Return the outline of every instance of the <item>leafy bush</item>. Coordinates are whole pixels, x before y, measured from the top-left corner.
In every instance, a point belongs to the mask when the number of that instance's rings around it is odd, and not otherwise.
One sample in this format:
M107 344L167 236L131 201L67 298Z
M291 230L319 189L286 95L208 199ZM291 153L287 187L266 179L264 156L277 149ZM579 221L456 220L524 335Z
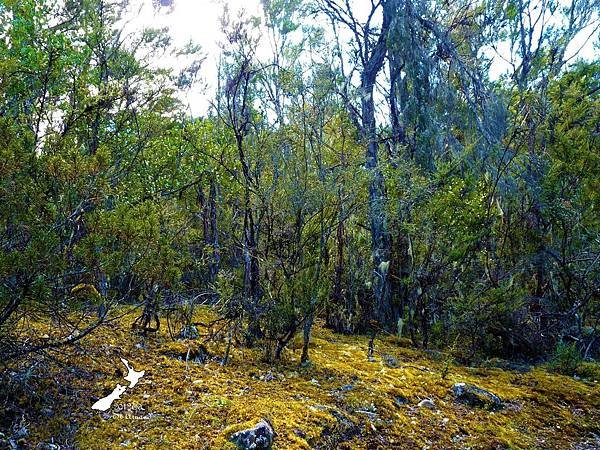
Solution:
M576 375L584 379L592 381L600 381L600 361L585 361L580 363L577 367L575 371Z
M549 363L549 367L552 371L567 375L573 375L582 361L582 356L574 343L566 343L561 341L559 342Z

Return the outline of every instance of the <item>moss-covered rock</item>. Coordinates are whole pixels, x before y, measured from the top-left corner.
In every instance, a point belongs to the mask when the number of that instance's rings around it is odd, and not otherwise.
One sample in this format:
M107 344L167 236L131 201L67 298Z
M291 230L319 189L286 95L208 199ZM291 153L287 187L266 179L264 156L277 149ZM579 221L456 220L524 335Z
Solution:
M501 409L504 405L501 399L495 394L472 384L464 383L456 383L452 388L456 401L475 407L485 407L491 409Z

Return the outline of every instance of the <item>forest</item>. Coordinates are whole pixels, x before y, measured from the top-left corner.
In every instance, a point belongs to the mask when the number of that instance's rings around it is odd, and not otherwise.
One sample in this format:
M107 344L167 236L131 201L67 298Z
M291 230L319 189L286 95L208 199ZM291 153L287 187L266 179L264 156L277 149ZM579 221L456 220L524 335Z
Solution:
M198 42L177 46L170 27L134 27L130 21L142 3L160 20L187 0L0 0L0 449L339 449L599 449L600 437L600 0L260 0L258 16L221 0L216 65ZM187 98L201 92L207 103L202 113L190 113Z

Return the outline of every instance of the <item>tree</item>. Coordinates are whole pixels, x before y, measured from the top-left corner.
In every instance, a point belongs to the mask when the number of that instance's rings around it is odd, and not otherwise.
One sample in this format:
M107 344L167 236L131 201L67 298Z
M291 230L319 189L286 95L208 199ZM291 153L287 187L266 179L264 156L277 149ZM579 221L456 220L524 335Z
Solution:
M371 238L373 269L372 282L374 303L373 308L374 317L378 320L381 326L389 330L395 328L399 314L399 310L392 296L390 280L391 238L388 228L385 207L385 185L379 161L379 145L374 97L376 80L384 64L387 48L388 33L392 22L394 9L396 4L395 0L390 0L383 2L371 2L371 7L364 22L358 22L349 2L342 4L333 0L326 0L318 4L320 11L327 15L335 26L340 25L348 29L352 36L352 44L357 56L357 64L360 74L359 100L360 108L356 107L346 94L345 99L347 108L360 134L361 139L366 147L365 158L365 167L370 173L372 178L369 187L369 210L368 214ZM374 22L379 12L383 17L381 25L378 30Z

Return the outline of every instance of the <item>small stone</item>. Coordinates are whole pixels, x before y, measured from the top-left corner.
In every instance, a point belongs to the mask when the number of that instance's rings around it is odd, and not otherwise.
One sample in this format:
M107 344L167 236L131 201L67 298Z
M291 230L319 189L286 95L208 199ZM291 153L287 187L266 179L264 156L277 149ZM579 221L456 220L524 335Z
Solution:
M276 380L276 378L273 374L273 373L269 371L263 378L263 381L268 382Z
M293 430L295 435L303 439L307 438L306 437L306 433L305 433L301 430L296 428L296 429Z
M60 450L60 446L56 444L50 443L42 443L44 442L37 444L37 449L40 450Z
M189 340L197 339L201 336L196 326L192 325L188 326L187 326L182 329L179 337L183 339L191 339Z
M230 436L229 441L236 445L239 450L258 450L263 449L265 450L270 448L274 439L274 431L271 425L263 418L255 427L237 432Z
M395 402L397 406L402 406L407 404L408 403L408 399L402 396L399 395L394 397L394 402Z
M420 401L417 406L421 408L424 407L430 409L435 409L436 407L434 401L430 399L425 399L421 401Z
M398 368L400 364L398 360L393 356L388 354L384 354L382 358L386 366L390 368Z
M27 428L24 426L20 428L13 434L13 439L17 439L17 440L26 438L29 436L29 432Z

